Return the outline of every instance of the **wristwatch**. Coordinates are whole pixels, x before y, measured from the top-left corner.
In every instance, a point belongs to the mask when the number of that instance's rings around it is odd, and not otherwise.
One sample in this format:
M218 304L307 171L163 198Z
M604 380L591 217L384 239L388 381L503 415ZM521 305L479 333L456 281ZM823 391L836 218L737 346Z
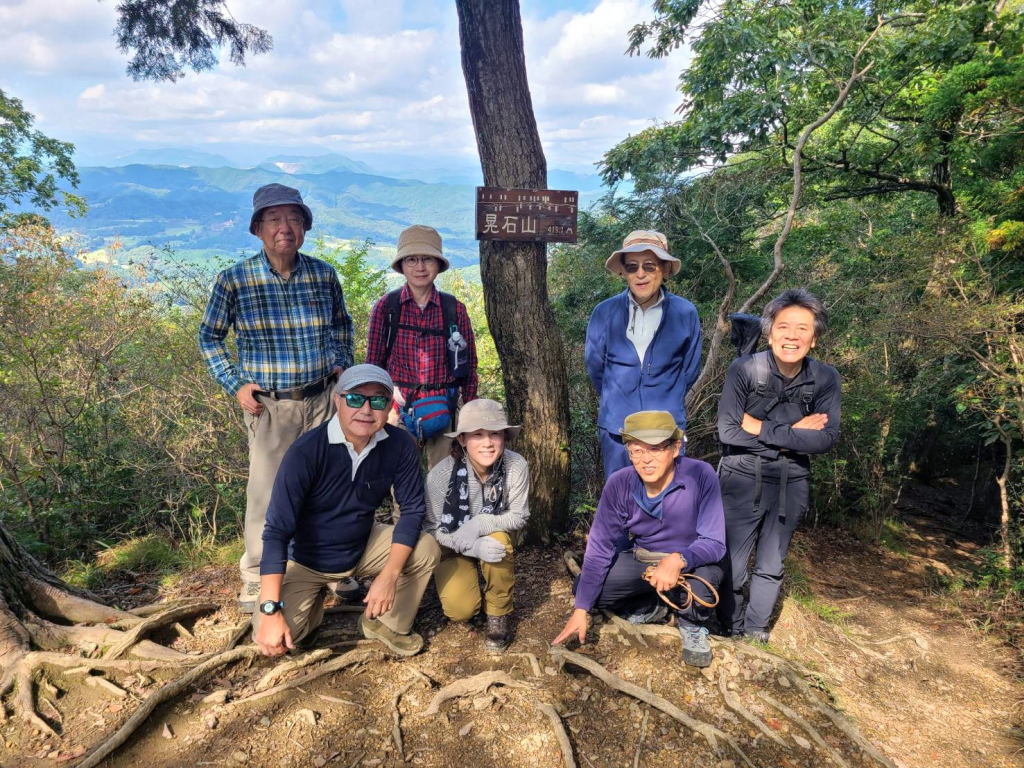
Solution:
M284 609L284 603L280 601L268 600L261 602L259 608L261 613L265 615L272 615Z
M681 570L685 570L686 569L688 564L685 558L686 557L683 557L681 553L677 552L676 553L682 563Z

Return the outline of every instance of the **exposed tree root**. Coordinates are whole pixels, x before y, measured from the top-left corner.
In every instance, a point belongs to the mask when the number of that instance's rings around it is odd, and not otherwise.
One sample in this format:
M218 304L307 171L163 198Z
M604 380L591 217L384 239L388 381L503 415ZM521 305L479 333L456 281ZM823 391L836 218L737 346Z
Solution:
M266 690L232 702L228 706L232 707L257 701L269 697L286 690L296 688L320 677L356 664L383 658L383 654L377 649L357 649L348 652L326 663L319 668L308 674ZM258 649L253 646L246 646L253 649L258 653Z
M719 673L719 688L722 696L727 706L750 723L769 739L784 749L789 750L789 745L766 724L749 711L741 702L738 696L728 689L725 674Z
M577 768L571 743L564 725L556 709L551 704L545 703L539 703L538 706L542 713L546 715L552 726L563 757L563 763L565 768Z
M26 590L31 599L31 604L39 612L51 619L61 619L73 624L109 624L116 621L138 623L142 619L128 612L106 606L98 602L73 594L66 585L57 586L29 576L25 584Z
M847 768L847 764L840 754L824 740L818 731L798 713L789 707L783 704L764 692L759 692L760 698L801 727L822 750L827 753L840 768Z
M27 615L24 621L24 626L30 634L33 645L43 650L59 650L70 646L79 648L87 653L99 648L111 647L124 639L126 634L107 626L66 626L53 623L32 615ZM131 649L131 655L139 657L170 661L187 659L185 655L167 647L143 639Z
M278 663L257 682L254 691L260 692L272 687L286 675L294 671L305 667L331 656L331 649L321 648L298 658Z
M86 684L103 690L118 698L127 698L128 694L126 690L106 679L98 676L90 676L85 679Z
M119 641L109 648L105 654L105 658L114 659L120 658L126 652L146 634L156 629L167 626L195 614L215 610L219 607L216 603L207 602L175 607L143 620L129 631Z
M608 686L647 703L672 717L696 733L705 738L713 749L717 749L719 739L728 744L750 768L755 766L746 754L729 735L708 723L692 718L678 707L662 697L637 685L624 680L587 656L558 647L552 647L549 652L554 658L581 668L598 678Z
M434 697L424 714L429 715L437 715L444 703L452 699L466 696L475 693L485 693L492 685L502 685L513 688L533 689L533 686L514 679L504 671L492 670L458 680L442 688Z
M887 768L896 768L895 764L884 755L869 741L862 734L852 721L826 704L822 703L803 679L789 670L786 671L787 676L813 708L828 717L836 726L840 730L866 753L879 763Z
M251 629L252 625L251 619L246 619L237 625L222 650L223 651L231 650L248 634Z
M79 764L78 768L93 768L122 745L159 705L173 698L211 670L240 659L255 656L259 651L255 646L247 646L215 655L195 667L179 678L163 686L147 698L116 733L91 753Z
M577 553L570 550L568 550L563 553L563 561L570 574L575 578L579 576L581 572L581 568L577 559Z
M642 720L640 734L637 743L637 747L634 755L633 768L639 768L639 763L646 735L648 720L649 719L650 707L645 708ZM648 675L645 688L652 691L651 684L651 675Z
M393 723L392 728L392 736L395 743L399 760L404 762L405 758L404 746L401 728L401 716L399 705L401 697L416 684L420 680L413 680L397 691L393 697L391 702Z
M530 663L533 676L538 677L543 677L543 673L540 666L539 661L535 654L527 652L514 652L514 653L507 654L511 656L519 656L524 658Z

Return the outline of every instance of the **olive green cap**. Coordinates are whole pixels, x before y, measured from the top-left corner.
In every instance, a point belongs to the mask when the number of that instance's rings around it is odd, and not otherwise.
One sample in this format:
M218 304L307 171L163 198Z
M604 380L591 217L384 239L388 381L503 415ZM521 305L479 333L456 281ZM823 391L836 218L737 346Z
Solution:
M667 440L680 440L684 434L683 430L678 427L672 415L665 411L641 411L626 417L623 428L618 431L624 441L634 440L651 445L656 445Z

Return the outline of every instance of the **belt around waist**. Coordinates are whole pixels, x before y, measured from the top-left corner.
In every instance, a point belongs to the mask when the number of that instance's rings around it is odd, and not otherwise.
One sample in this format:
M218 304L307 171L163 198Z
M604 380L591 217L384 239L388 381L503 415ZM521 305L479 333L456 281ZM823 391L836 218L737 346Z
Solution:
M266 390L257 390L255 394L259 396L275 400L302 400L319 395L329 386L334 382L336 375L332 374L312 384L297 388L288 389Z

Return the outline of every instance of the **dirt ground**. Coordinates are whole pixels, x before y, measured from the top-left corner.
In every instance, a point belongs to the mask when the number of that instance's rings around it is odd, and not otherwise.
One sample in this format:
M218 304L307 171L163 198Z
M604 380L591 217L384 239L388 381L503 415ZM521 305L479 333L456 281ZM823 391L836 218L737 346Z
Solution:
M571 607L571 583L559 549L528 548L519 554L515 643L504 656L486 656L478 627L447 623L431 588L417 624L427 640L426 652L412 659L377 658L268 698L240 703L275 662L260 658L224 667L158 710L106 764L114 766L463 766L562 766L554 729L538 705L551 702L560 713L579 766L740 766L743 760L720 740L717 749L669 716L608 686L575 665L560 666L547 652L547 642L561 630ZM973 628L947 605L936 588L939 576L972 564L979 546L950 535L940 516L922 516L927 488L903 503L905 554L867 546L837 531L820 528L800 531L791 556L819 604L846 615L833 622L789 596L773 629L771 650L821 674L815 696L843 711L895 766L1007 766L1023 764L1019 705L1024 698L1018 654ZM648 689L731 736L756 766L876 765L873 760L800 695L781 667L733 643L716 644L716 662L706 671L683 666L677 637L637 639L598 619L580 651L625 680ZM54 673L48 676L59 691L40 712L63 733L61 739L40 736L11 718L0 725L3 766L71 765L125 721L139 703L173 675L109 676L128 693L123 698ZM153 638L187 653L220 650L242 618L234 607L235 569L209 568L191 575L171 593L126 595L137 588L125 584L119 593L125 600L213 598L222 608L185 624L193 637L169 631ZM440 687L489 669L506 671L524 687L500 686L446 703L435 716L424 713ZM357 637L355 613L330 614L316 645L344 652ZM779 743L727 705L724 692L731 694ZM765 696L795 710L822 740L768 702ZM400 755L394 736L396 710L403 744ZM218 690L225 703L202 701ZM540 675L526 655L537 656Z

